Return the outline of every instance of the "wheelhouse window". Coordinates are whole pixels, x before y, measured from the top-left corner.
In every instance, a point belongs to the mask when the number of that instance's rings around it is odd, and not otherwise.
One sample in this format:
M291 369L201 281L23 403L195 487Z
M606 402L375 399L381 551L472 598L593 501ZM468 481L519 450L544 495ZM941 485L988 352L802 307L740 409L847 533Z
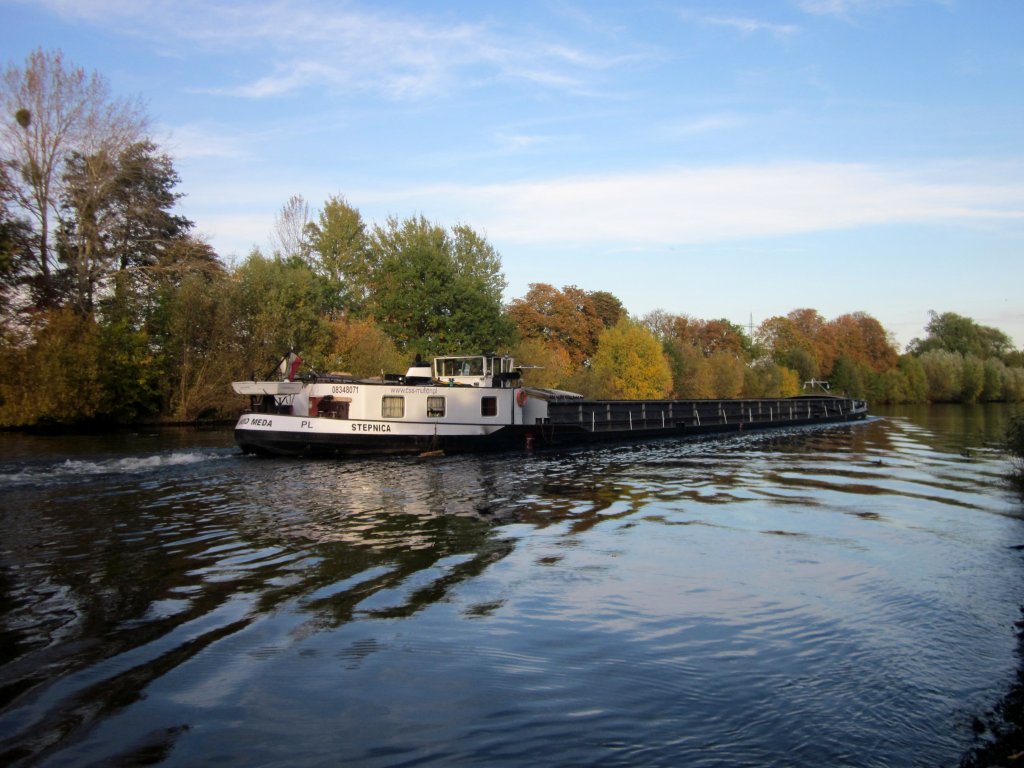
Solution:
M497 406L497 398L492 396L486 396L481 398L481 416L488 417L496 416L498 411Z
M445 417L446 409L446 398L442 396L429 396L427 399L427 416L430 418L441 418Z
M382 399L382 418L404 418L405 402L404 397L400 396L384 396Z
M483 358L477 357L467 357L465 358L441 358L437 360L437 364L438 372L441 378L445 378L471 376L480 376L484 375L484 362Z

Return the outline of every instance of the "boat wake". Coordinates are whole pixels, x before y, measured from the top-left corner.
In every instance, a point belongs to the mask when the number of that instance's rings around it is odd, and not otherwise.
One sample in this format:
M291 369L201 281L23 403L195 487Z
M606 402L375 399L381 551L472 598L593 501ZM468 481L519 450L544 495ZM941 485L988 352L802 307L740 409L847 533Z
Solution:
M92 476L144 474L157 470L194 465L210 461L217 461L238 455L233 449L220 451L184 451L138 456L130 456L96 460L86 460L66 459L62 461L16 467L0 467L0 484L9 486L46 484Z

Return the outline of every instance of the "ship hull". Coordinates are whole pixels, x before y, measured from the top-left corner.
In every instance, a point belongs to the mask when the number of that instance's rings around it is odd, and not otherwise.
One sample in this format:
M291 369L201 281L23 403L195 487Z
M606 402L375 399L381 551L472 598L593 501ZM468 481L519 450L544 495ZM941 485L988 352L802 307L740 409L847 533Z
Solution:
M491 424L448 424L309 418L287 415L243 415L235 427L235 440L244 452L262 455L345 457L349 456L456 453L513 450L659 439L682 439L706 435L858 421L866 418L866 406L844 398L821 397L786 400L722 401L582 401L548 404L548 417L533 423Z

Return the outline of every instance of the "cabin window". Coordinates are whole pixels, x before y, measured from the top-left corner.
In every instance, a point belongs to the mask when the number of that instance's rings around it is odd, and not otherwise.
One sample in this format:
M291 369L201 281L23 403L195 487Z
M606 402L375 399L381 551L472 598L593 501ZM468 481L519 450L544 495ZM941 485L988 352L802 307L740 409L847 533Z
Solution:
M484 375L483 364L483 358L446 358L438 361L440 370L439 373L442 378L448 378L470 376L480 376Z
M427 399L427 416L431 418L442 418L445 416L446 408L446 398L442 396L429 396Z
M488 417L497 416L497 398L492 396L486 396L481 398L481 416Z
M404 418L404 397L400 396L384 396L382 399L382 418Z

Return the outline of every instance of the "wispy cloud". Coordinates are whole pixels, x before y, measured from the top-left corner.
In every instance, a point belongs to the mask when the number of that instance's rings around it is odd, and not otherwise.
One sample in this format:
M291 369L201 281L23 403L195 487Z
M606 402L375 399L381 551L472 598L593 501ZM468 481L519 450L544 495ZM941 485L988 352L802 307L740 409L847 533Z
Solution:
M712 27L719 27L729 29L745 36L760 34L766 34L780 40L794 37L800 33L800 27L795 24L779 23L746 16L704 14L688 9L677 11L677 16L686 22Z
M165 125L158 132L162 134L161 144L177 159L211 158L240 159L250 155L250 151L247 147L249 142L235 132L220 130L198 123L191 123L174 127Z
M853 21L856 17L886 9L891 7L905 4L908 0L796 0L795 5L801 10L807 13L820 16L831 16L844 21ZM939 4L944 4L947 0L932 0Z
M66 18L153 40L170 52L176 46L200 46L206 55L222 56L237 52L265 59L267 71L251 79L209 88L214 92L248 98L274 97L315 86L338 91L372 91L392 99L426 98L494 79L519 81L546 88L581 93L599 91L585 83L589 76L646 58L650 52L593 50L533 31L498 29L485 22L473 23L445 20L426 7L416 16L377 6L358 7L319 0L267 0L247 4L186 0L175 2L112 0L76 4L67 0L38 0L42 4Z
M780 39L792 37L798 34L800 30L798 25L773 23L746 17L730 17L708 16L702 18L703 23L714 26L728 27L747 35L763 32Z
M746 122L745 118L733 113L713 113L676 121L668 125L663 129L663 133L676 137L688 137L734 129L742 125Z
M825 163L709 168L673 168L641 173L555 179L506 185L444 186L404 190L390 201L406 205L415 200L443 200L470 220L480 222L493 237L508 242L557 243L689 244L899 223L1011 220L1024 222L1024 182L978 183L962 179L932 179L864 165Z

